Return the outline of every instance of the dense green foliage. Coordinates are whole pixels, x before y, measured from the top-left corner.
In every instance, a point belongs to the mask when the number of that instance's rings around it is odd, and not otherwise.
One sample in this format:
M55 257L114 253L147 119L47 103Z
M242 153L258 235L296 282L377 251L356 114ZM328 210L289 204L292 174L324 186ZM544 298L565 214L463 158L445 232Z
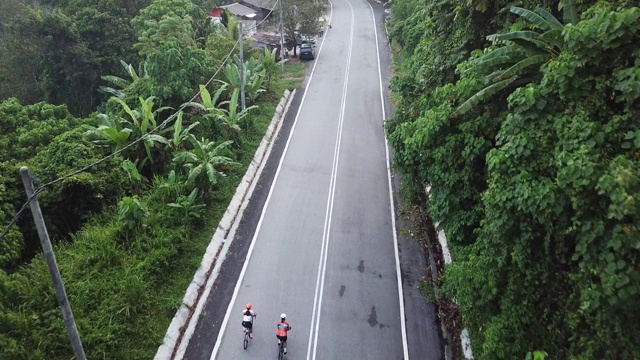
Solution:
M8 215L16 212L24 200L24 187L17 176L19 166L28 165L38 176L41 181L49 181L93 162L103 157L104 152L85 139L79 127L82 121L70 115L64 106L55 106L43 103L23 107L16 99L11 99L0 104L0 125L7 131L0 135L0 143L5 150L0 156L0 200L3 205L4 218L1 224L6 225L12 219ZM122 191L124 183L121 179L124 174L120 169L118 162L107 161L75 178L66 181L40 197L40 203L48 223L50 236L55 239L63 238L67 234L77 231L91 213L98 212L105 206L113 202L115 197ZM3 253L7 265L18 262L22 259L30 259L40 246L37 236L28 217L22 217L18 223L22 233L15 248L21 250L10 257Z
M5 50L0 55L0 101L14 96L24 103L31 104L40 101L46 101L55 104L66 104L74 115L87 116L104 100L96 91L101 81L100 76L123 73L118 61L123 60L139 63L139 56L130 49L137 39L131 21L141 9L150 4L149 0L124 1L118 0L85 1L81 0L48 2L56 7L52 10L46 7L32 7L30 2L19 0L10 0L4 5L6 12L20 16L7 17L0 32L0 43Z
M0 55L0 62L25 65L16 73L0 71L0 96L16 96L0 103L0 207L0 228L5 229L26 198L18 173L19 166L27 165L42 186L102 159L106 160L48 187L38 196L88 358L140 359L153 357L209 242L212 230L220 219L269 124L282 91L299 83L284 80L273 53L247 50L247 66L251 66L252 93L246 110L240 110L238 90L225 81L224 61L232 62L239 53L230 29L212 26L204 15L205 8L186 0L125 1L46 1L47 10L34 9L18 1L4 5L16 17L2 22L0 41L20 51ZM0 241L0 359L69 359L72 352L32 218L27 211ZM23 85L15 79L33 70ZM122 151L116 156L103 158L114 151ZM103 36L105 41L86 41ZM217 78L203 86L215 73Z
M640 331L640 247L638 198L640 191L638 126L640 91L640 9L624 1L596 3L584 1L574 8L571 1L564 1L560 12L555 2L518 1L517 6L533 11L541 5L561 24L560 30L537 39L544 24L525 11L509 8L517 3L508 1L491 2L486 9L447 0L426 3L419 1L395 2L391 31L400 64L392 85L399 109L386 126L395 152L394 163L418 199L426 184L433 187L428 205L431 215L444 229L452 246L453 264L446 269L443 279L445 292L459 303L463 321L470 330L475 354L480 358L499 359L523 358L528 350L543 349L552 358L601 359L632 359L640 357L640 347L635 337ZM512 81L499 88L489 89L496 81L515 76ZM544 55L528 61L526 68L520 61L539 54ZM494 33L509 34L489 37L495 44L483 40ZM571 20L573 8L580 18Z

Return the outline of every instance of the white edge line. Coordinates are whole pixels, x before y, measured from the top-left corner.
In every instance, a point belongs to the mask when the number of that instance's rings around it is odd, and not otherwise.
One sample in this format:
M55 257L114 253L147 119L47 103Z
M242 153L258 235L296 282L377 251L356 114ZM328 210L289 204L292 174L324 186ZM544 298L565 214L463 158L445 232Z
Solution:
M323 47L327 32L326 30L323 35L323 38L307 84L307 88L304 93L291 129L284 149L281 157L271 186L253 237L247 255L230 301L222 324L221 325L215 345L211 355L210 359L214 360L221 345L225 329L231 314L232 309L238 294L242 282L258 236L274 189L278 179L281 168L296 127L302 107L309 89L312 83L313 76ZM330 23L333 8L331 7Z
M322 270L319 293L317 296L318 302L317 315L314 306L313 316L317 318L315 325L315 332L313 344L313 353L312 360L316 358L322 302L322 297L324 289L325 278L328 255L328 250L330 235L331 224L337 179L342 132L345 114L349 74L352 56L353 41L355 21L355 16L351 3L347 0L348 5L351 9L351 22L349 48L347 59L347 65L345 71L345 78L343 88L343 93L335 152L334 153L334 161L332 177L333 188L330 188L330 202L328 201L327 207L328 215L325 220L325 233L323 246L324 248L324 261L321 260L322 266ZM309 352L306 357L309 359Z
M283 106L280 115L274 113L274 119L270 125L265 138L261 142L260 147L256 152L257 155L262 147L263 149L262 154L254 156L248 169L234 196L234 200L238 195L242 185L246 182L246 178L250 172L252 167L254 167L251 185L244 191L244 195L250 197L254 190L258 179L262 171L266 164L266 160L271 152L273 145L273 141L265 139L269 137L270 140L278 134L283 122L283 120L296 92L295 88L292 92L286 90L283 97L279 102L278 107ZM215 248L222 245L223 247L218 256L216 263L211 265L212 269L209 276L199 288L205 288L200 298L202 301L195 302L195 309L190 317L193 319L198 319L201 313L213 283L217 277L228 250L232 242L235 233L240 222L240 217L228 229L231 238L227 242L223 239ZM197 325L197 321L188 321L181 340L174 355L166 358L175 359L182 359ZM211 243L207 249L207 253L214 248L211 248L214 241L219 240L222 235L220 224L216 229ZM237 213L241 214L248 204L248 200L246 199L238 206ZM158 360L163 359L159 354L161 350L160 347L154 359ZM228 209L220 223L226 220ZM181 308L187 306L184 300ZM192 284L186 293L189 294ZM233 198L229 206L234 202ZM175 349L175 345L170 349Z
M391 165L389 153L389 147L385 130L384 132L385 145L389 190L390 206L393 231L394 247L396 266L398 291L399 297L400 315L404 357L404 360L409 360L406 326L403 292L400 265L397 234L395 215L395 208L393 194L393 186L391 176ZM374 25L374 31L376 42L378 68L383 121L383 126L386 119L386 115L384 95L382 80L379 44L376 19L374 10L372 6L367 0L362 0L370 6Z

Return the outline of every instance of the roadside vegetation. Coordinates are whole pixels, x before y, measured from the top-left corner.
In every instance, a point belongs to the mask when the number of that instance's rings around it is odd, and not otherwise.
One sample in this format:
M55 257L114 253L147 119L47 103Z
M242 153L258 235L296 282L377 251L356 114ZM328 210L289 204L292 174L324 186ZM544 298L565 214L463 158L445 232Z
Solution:
M549 0L497 1L406 0L393 2L389 30L395 57L395 74L391 84L397 112L385 125L394 151L394 167L403 177L407 199L426 209L434 223L439 223L447 235L453 260L438 280L447 304L458 303L462 323L470 332L474 355L480 359L524 359L529 351L542 350L552 359L639 359L640 304L640 130L640 10L634 1ZM430 200L425 197L426 185L432 186Z
M247 109L240 109L237 33L235 20L225 16L222 24L211 24L206 15L216 2L181 0L125 1L44 0L35 6L32 1L13 0L0 5L0 42L5 50L0 55L0 166L0 230L5 230L26 199L17 169L26 164L42 186L117 152L121 152L76 175L56 182L38 195L82 340L88 358L131 359L152 358L201 260L212 235L264 135L284 90L298 87L307 65L288 63L283 74L274 52L245 46ZM69 359L73 355L32 218L27 210L0 242L0 359Z

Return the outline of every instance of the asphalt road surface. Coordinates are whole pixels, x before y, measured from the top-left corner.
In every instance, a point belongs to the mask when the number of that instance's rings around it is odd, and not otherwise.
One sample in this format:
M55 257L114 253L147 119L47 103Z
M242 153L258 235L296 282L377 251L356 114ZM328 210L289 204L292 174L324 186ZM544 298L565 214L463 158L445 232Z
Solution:
M281 161L278 167L252 242L218 337L209 357L213 359L264 359L277 357L276 326L280 313L285 312L291 325L287 359L404 359L407 349L401 294L398 290L399 279L383 126L382 82L379 65L380 24L376 24L371 6L363 0L332 0L331 25L323 41L317 44L314 68ZM252 303L258 316L254 324L254 337L246 351L242 347L242 311L246 303Z

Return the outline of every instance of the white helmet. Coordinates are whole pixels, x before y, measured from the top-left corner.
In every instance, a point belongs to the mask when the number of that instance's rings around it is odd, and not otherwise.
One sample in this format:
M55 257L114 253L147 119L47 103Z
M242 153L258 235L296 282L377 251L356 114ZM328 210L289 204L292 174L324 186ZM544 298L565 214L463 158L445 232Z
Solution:
M284 313L282 313L280 317L282 318L280 319L285 319L286 318L286 314Z

